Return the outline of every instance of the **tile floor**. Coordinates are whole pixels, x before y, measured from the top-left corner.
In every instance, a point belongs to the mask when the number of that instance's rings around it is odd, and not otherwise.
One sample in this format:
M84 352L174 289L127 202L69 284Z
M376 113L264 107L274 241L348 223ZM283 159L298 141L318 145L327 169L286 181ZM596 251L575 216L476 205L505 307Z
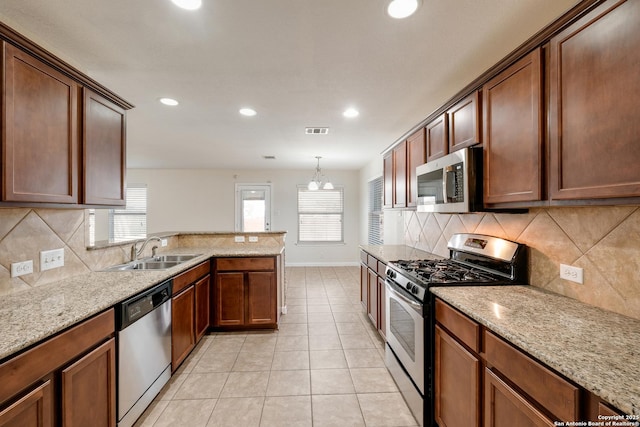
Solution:
M282 316L279 331L248 333L218 333L205 336L135 426L236 427L278 427L415 426L416 422L384 365L382 340L363 312L359 300L359 267L297 267L286 269L288 314Z

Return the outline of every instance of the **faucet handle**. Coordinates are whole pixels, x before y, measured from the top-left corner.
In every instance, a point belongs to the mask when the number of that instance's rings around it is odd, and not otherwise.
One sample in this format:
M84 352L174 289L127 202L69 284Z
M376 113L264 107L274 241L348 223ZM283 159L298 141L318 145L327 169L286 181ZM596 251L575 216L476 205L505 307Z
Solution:
M152 257L156 257L158 248L158 246L152 246Z

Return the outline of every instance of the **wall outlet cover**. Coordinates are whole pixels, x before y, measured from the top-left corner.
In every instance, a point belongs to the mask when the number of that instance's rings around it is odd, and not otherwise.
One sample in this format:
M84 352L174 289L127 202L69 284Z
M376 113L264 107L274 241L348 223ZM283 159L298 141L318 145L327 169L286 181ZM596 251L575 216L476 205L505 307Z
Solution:
M236 243L244 243L245 241L245 237L243 236L235 236L234 239Z
M249 236L249 242L254 243L258 242L258 236Z
M167 239L161 239L161 247L165 247L169 244L168 243Z
M560 264L560 278L578 283L583 285L583 269L581 268L563 264Z
M17 277L33 273L33 261L31 260L21 262L11 263L11 277Z

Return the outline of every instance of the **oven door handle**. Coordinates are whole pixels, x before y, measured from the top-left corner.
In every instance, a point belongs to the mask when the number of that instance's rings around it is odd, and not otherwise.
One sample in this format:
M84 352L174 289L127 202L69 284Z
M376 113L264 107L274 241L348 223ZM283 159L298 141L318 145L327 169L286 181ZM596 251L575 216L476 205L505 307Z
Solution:
M421 314L423 313L423 304L417 302L410 299L396 290L394 285L387 280L385 282L387 291L391 293L400 300L409 305L413 309Z

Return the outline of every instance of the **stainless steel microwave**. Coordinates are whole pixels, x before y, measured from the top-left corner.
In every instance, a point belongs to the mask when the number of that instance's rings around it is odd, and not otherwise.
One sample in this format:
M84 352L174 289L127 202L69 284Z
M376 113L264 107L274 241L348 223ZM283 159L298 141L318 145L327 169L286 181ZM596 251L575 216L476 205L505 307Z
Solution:
M482 147L467 147L417 167L416 171L418 196L417 205L417 211L422 212L463 213L483 210L482 195Z

